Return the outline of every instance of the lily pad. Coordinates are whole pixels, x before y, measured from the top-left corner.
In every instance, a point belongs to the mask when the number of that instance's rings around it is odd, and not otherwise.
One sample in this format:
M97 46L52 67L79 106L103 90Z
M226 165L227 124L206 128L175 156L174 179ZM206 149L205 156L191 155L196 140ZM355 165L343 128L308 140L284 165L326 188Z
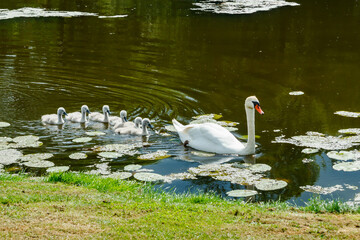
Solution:
M116 152L101 152L97 154L100 155L98 156L105 158L117 158L122 156L124 155Z
M13 141L13 139L9 137L0 137L0 143L5 143Z
M26 167L42 168L46 168L53 167L55 164L53 162L39 159L33 159L35 160L28 161L23 163L23 165L28 166Z
M39 147L43 145L43 143L39 141L39 137L31 135L25 135L27 136L23 136L15 137L12 141L16 143L10 143L9 146L11 148L22 148L35 147Z
M93 139L89 137L83 137L81 138L76 138L72 140L73 142L78 143L84 143L89 142Z
M0 122L0 128L3 127L7 127L11 125L10 123L4 122Z
M270 166L266 164L253 164L249 166L249 170L253 172L258 173L269 171L271 170L271 166Z
M99 131L94 131L90 132L85 132L86 135L91 136L99 136L106 135L106 133Z
M304 92L300 91L293 91L288 93L290 94L289 95L297 96L300 95L304 95Z
M191 155L192 154L196 156L203 157L212 157L216 155L213 153L204 152L200 151L191 151Z
M128 172L117 172L110 174L106 176L105 177L117 179L124 180L130 178L132 175L132 173Z
M259 193L255 190L233 190L226 193L226 194L231 197L248 197L253 196Z
M138 156L138 159L141 160L157 160L164 159L172 156L167 154L168 151L164 150L158 150L158 151L151 153L146 154Z
M125 171L136 171L140 169L141 167L142 169L142 166L138 164L129 164L131 165L126 165L124 168Z
M14 138L13 141L13 142L17 143L21 143L26 142L26 143L35 142L39 140L39 137L32 135L27 135L25 136L19 136Z
M355 160L360 159L360 151L354 150L352 151L338 151L340 152L335 151L331 151L327 153L327 156L330 158L342 161L353 160Z
M348 172L359 171L360 169L360 159L359 161L349 162L344 162L333 165L333 169L339 171L344 171Z
M48 159L53 157L54 155L50 153L36 153L34 154L28 154L21 157L21 161L26 161L39 160L43 160Z
M101 146L96 146L92 149L94 149L94 151L107 152L113 152L113 151L128 155L136 154L136 152L131 151L135 149L135 148L142 147L142 143L134 142L136 143L130 144L109 144Z
M134 174L134 178L140 181L151 182L165 181L165 177L159 174L153 173L142 172L140 173L136 173Z
M51 167L46 170L48 173L55 172L63 172L68 171L70 167L68 166L57 166L55 167Z
M313 154L319 152L319 149L313 148L306 148L301 151L301 152L305 154Z
M269 191L276 190L284 188L288 185L285 181L281 180L269 179L260 179L259 181L255 183L255 187L259 190L264 191Z
M4 150L0 150L0 164L7 165L9 165L17 162L23 155L20 151L13 149L6 149Z
M313 159L305 158L301 161L304 163L310 163L315 161Z
M344 191L343 187L341 185L337 185L330 187L325 187L317 186L308 185L299 187L305 191L314 193L319 194L326 195L332 193L336 191Z
M360 135L360 128L350 128L346 129L342 129L338 130L339 133L348 134L353 134Z
M335 112L334 114L346 117L351 117L355 118L360 117L360 113L358 112L341 111L340 111Z
M77 153L73 153L69 155L69 158L72 159L77 160L81 159L85 159L87 158L87 154L79 152Z

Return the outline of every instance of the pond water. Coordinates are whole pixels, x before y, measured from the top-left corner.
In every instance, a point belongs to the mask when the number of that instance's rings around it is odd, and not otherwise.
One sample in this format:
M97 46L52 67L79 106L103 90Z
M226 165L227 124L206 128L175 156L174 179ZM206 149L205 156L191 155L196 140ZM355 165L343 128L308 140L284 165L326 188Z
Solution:
M70 171L88 171L99 169L106 173L120 171L128 164L139 164L148 171L164 175L184 173L205 163L225 164L260 163L269 165L272 169L264 173L263 177L286 181L287 187L274 191L259 191L256 201L281 199L301 204L310 197L309 186L328 188L338 185L332 193L323 195L324 198L339 198L346 201L354 199L360 185L359 171L339 171L332 168L339 162L326 154L333 149L323 149L311 154L302 152L307 144L295 144L290 138L312 132L321 132L325 137L358 136L355 134L345 135L337 130L360 127L359 118L333 114L338 111L359 112L360 46L360 4L357 0L339 1L311 0L279 1L282 6L274 6L274 1L245 1L245 7L238 1L156 0L152 1L116 0L51 1L35 0L17 0L0 2L0 121L12 124L7 127L0 127L0 137L14 137L26 135L38 136L43 145L34 148L22 148L21 153L53 153L53 157L47 160L58 166L70 166ZM176 133L169 132L164 128L175 118L183 123L189 123L194 116L213 113L222 115L224 120L240 122L234 134L238 137L247 134L244 101L250 94L258 97L265 115L256 115L257 153L252 157L230 156L201 156L182 146ZM166 134L153 134L147 138L115 135L111 129L101 124L90 124L84 127L77 124L65 124L62 128L41 125L41 115L53 113L61 106L68 112L79 111L82 104L87 104L92 112L100 111L104 104L109 105L112 113L116 115L125 108L131 121L137 116L150 118L156 130ZM195 179L175 180L157 186L181 192L212 191L224 196L228 191L241 189L256 190L253 184L243 185L206 176ZM100 158L93 147L113 143L140 144L132 154L111 158ZM23 171L38 174L46 174L46 168L34 168L14 163L0 167L4 171ZM138 155L155 152L164 149L171 157L151 161L138 159ZM84 143L72 142L74 138L87 137L88 131L102 131L105 135L93 136L91 141ZM69 155L78 152L88 154L86 159L70 160ZM355 140L345 150L360 149Z

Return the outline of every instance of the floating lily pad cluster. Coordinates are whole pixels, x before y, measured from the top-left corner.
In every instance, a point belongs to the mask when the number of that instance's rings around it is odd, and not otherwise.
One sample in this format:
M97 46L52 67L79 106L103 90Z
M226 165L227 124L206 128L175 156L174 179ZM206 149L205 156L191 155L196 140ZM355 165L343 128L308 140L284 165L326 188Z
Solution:
M319 194L325 195L330 194L336 191L344 191L344 189L342 185L337 185L329 187L314 186L310 185L307 185L299 187L305 191L314 193Z
M72 140L73 142L78 143L84 143L89 142L93 139L90 137L82 137L80 138L76 138Z
M97 146L94 147L93 150L99 152L117 152L118 154L129 155L133 155L138 154L138 151L134 150L137 148L142 147L142 143L135 142L131 144L109 144L105 145Z
M85 159L87 158L87 154L79 152L75 153L73 153L69 155L69 158L72 159L77 160L81 159Z
M168 154L168 151L164 150L158 150L158 151L151 153L145 154L138 156L138 159L141 160L157 160L164 159L172 156Z
M255 190L239 189L241 190L233 190L226 193L228 196L233 197L250 197L258 194L259 193Z
M262 191L266 191L275 190L286 187L287 183L283 181L271 179L264 179L264 173L272 169L271 167L265 164L239 164L235 163L233 164L212 164L200 165L197 167L189 168L188 172L183 173L172 174L168 176L173 179L197 179L197 177L204 176L212 177L213 179L221 181L228 181L235 184L246 185L251 185L255 184L255 187Z
M27 135L25 136L20 136L13 138L5 137L1 137L0 140L0 150L3 149L9 149L28 148L32 148L39 147L43 145L43 143L39 141L39 137L31 135Z

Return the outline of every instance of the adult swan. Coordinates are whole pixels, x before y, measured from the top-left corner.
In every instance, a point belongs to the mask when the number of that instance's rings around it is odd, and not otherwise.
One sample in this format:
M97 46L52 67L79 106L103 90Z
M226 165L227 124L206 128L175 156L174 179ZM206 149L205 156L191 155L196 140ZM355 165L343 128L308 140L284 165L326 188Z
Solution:
M247 120L248 134L248 140L245 145L237 140L233 134L223 127L214 123L192 124L184 126L175 119L172 120L174 126L178 133L181 140L185 146L189 146L202 151L211 152L222 154L229 154L250 155L255 153L255 109L261 114L265 114L261 109L258 99L254 96L250 96L245 101L245 108Z

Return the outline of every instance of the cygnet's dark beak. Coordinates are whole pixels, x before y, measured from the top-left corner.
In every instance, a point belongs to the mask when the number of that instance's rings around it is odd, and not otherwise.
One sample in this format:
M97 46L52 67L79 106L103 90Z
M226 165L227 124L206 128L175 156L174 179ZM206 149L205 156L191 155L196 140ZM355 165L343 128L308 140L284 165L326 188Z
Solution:
M66 116L69 115L65 112L62 113Z
M111 114L109 110L108 109L107 111L110 116Z
M124 118L125 122L128 122L127 117L126 119L126 115Z
M153 131L154 129L154 128L152 124L150 123L148 125Z
M86 110L88 114L92 113L88 110Z

